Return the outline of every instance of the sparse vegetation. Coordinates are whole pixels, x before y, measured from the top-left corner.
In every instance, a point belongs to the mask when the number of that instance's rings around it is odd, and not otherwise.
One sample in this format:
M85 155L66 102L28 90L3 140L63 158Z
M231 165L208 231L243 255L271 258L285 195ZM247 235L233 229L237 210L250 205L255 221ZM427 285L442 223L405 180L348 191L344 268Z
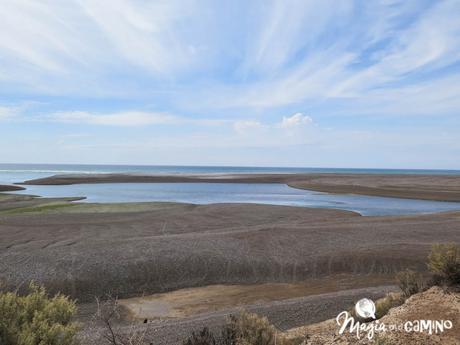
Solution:
M435 277L435 281L451 286L460 286L460 245L456 243L449 243L447 244L434 244L428 259L428 267Z
M404 303L404 298L400 294L394 293L388 293L384 298L380 299L376 302L376 314L375 312L376 319L379 319L386 315L391 308L399 306Z
M15 292L6 292L0 293L0 344L11 345L72 345L77 344L75 337L79 325L72 321L77 309L74 301L70 300L69 298L59 294L51 298L47 294L44 288L32 283L30 285L30 293L24 296L20 296Z
M445 284L451 286L456 286L460 285L460 245L453 243L448 244L434 244L428 258L428 267L433 275L430 283L427 283L421 274L409 269L399 272L396 276L397 283L402 292L402 295L394 294L390 294L376 302L376 318L378 319L386 315L391 308L401 305L409 297L425 290L431 285Z
M256 314L243 311L238 315L233 315L229 317L228 321L224 327L219 338L215 336L206 327L200 333L193 333L191 337L184 342L184 345L272 345L291 345L298 344L299 341L286 339L268 320L266 317L262 317Z
M403 294L403 297L407 298L414 294L415 294L424 290L426 285L423 278L421 274L409 269L400 272L396 275L397 283Z
M188 340L184 342L184 345L216 345L216 341L215 337L212 332L211 333L207 327L206 326L203 330L198 333L193 332L191 336Z
M57 203L53 204L50 204L36 205L28 207L15 208L10 210L6 210L1 212L3 214L11 215L15 214L32 213L44 213L71 207L73 207L77 204L66 203L62 204Z
M230 339L236 339L235 345L271 345L278 344L282 345L287 343L284 338L280 336L278 330L272 325L271 325L266 317L261 317L256 314L243 311L236 317L232 316L226 326L226 330L223 331L228 337L230 334Z
M111 345L152 345L146 341L146 336L148 331L148 327L138 327L134 323L130 327L123 330L117 326L117 322L120 318L120 307L117 299L108 296L106 300L102 302L98 299L96 300L98 307L93 319L93 325L102 329L102 336L103 340L99 341L96 345L100 345L104 344Z
M402 295L399 299L395 294L390 294L376 303L376 317L379 318L385 315L392 307L400 305L409 297L417 293L425 291L429 287L433 285L437 285L460 286L460 245L456 243L441 244L437 243L432 245L431 251L428 257L428 267L432 275L431 279L427 282L420 273L407 269L398 273L395 277L402 292Z

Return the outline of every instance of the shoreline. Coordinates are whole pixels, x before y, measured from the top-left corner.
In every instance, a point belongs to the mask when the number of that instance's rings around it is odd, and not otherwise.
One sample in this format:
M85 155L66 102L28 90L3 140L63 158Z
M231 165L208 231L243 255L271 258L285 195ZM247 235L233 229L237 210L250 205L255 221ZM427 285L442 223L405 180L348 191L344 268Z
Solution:
M280 183L285 184L293 188L311 190L321 192L339 194L352 194L409 199L460 202L460 176L444 175L374 174L347 174L325 173L323 174L247 174L179 175L152 175L130 174L70 174L58 175L16 183L16 185L61 185L84 184L115 183Z

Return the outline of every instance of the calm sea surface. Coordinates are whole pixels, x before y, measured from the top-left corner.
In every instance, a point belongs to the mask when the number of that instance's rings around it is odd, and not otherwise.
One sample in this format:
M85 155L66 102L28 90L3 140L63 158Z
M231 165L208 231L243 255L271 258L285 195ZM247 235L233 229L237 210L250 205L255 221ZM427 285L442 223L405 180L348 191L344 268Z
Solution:
M86 197L85 202L137 202L158 201L183 202L199 204L220 203L255 203L309 207L332 208L356 211L364 215L393 215L426 213L455 210L460 210L460 203L416 200L353 195L339 195L295 189L282 184L203 183L111 183L109 184L83 184L64 186L25 186L28 190L16 192L22 194L31 194L47 197L80 196ZM460 171L446 170L392 170L370 169L332 169L310 168L222 167L164 166L60 165L0 164L0 184L18 183L31 179L66 173L135 173L158 174L198 174L241 173L304 173L319 172L332 173L336 172L402 174L406 173L419 174L460 175Z

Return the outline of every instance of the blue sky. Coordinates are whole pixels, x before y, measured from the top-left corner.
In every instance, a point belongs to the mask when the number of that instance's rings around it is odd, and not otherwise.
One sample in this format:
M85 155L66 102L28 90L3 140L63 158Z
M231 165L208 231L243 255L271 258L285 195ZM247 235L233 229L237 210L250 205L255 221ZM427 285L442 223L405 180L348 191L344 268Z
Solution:
M101 1L85 0L1 0L0 12L0 162L47 163L231 165L403 168L460 168L460 1L349 1L345 0L297 1L200 1L178 0L158 1L124 0Z

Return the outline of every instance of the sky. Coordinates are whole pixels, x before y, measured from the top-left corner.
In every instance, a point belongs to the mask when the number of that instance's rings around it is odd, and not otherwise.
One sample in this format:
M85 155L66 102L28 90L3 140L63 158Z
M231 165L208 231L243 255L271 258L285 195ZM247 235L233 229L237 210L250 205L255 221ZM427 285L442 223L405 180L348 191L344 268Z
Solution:
M76 163L101 164L283 166L328 167L460 169L460 0L435 1L261 0L216 0L208 1L178 0L158 1L136 0L0 0L0 163Z

